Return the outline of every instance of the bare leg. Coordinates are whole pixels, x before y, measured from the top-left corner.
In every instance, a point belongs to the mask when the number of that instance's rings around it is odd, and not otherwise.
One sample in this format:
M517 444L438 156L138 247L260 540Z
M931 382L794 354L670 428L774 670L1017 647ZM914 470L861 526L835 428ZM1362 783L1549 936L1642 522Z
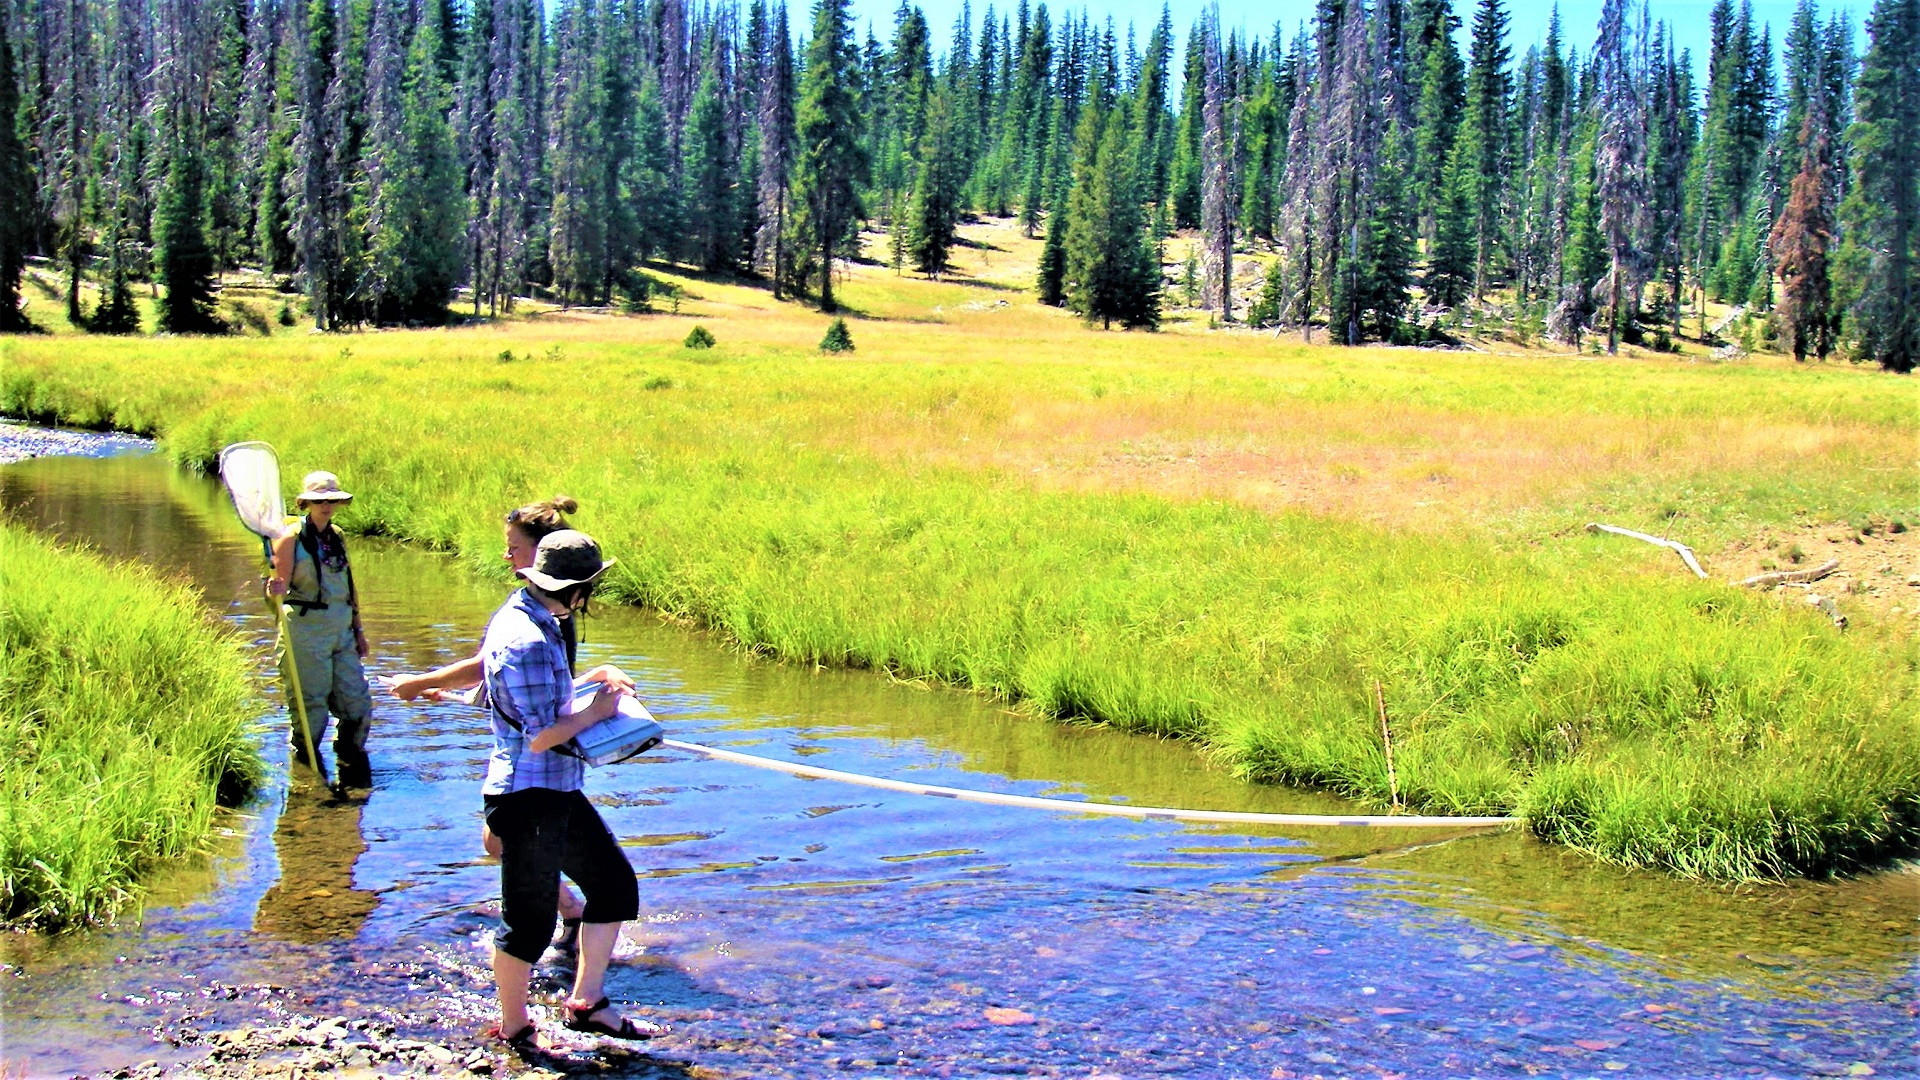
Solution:
M530 1022L527 1012L528 990L532 965L496 948L493 955L493 969L501 1012L500 1032L502 1037L512 1036L526 1027ZM600 971L603 977L605 965L603 961Z
M603 987L605 974L623 923L582 923L579 933L579 947L572 1001L568 1004L575 1008L584 1008L598 1001L604 996ZM618 1026L617 1017L610 1016L613 1010L606 1010L598 1017Z
M622 923L600 923L581 925L575 985L568 1007L573 1017L568 1025L577 1029L580 1021L590 1021L625 1032L615 1036L624 1039L649 1038L662 1033L664 1029L650 1022L629 1020L610 1005L588 1014L582 1012L605 998L603 983L612 949L618 938ZM614 1030L605 1030L604 1034L614 1034Z

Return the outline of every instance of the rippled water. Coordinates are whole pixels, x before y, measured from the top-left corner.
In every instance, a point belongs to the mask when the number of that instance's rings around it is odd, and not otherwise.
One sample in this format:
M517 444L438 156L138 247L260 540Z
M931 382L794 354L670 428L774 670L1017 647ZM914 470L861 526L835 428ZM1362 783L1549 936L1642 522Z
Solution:
M866 1075L1219 1076L1912 1076L1920 1049L1916 968L1920 875L1905 870L1837 883L1730 889L1599 867L1515 833L1213 827L1064 816L838 786L666 752L591 774L588 787L640 872L643 913L608 980L611 994L673 1029L640 1057L609 1058L580 1042L562 1066L635 1075L782 1076ZM261 737L278 779L203 864L172 871L123 927L91 936L12 941L4 986L7 1062L38 1076L204 1054L186 1035L289 1016L374 1012L439 1038L478 1028L491 1007L483 948L498 871L479 857L477 809L485 726L476 711L382 702L373 728L374 791L344 806L285 776L282 725ZM1209 769L1184 745L1032 721L965 694L755 661L637 611L609 611L587 624L583 660L621 663L676 737L843 769L961 787L1233 809L1338 811L1327 797L1239 784ZM0 468L0 504L41 527L188 576L265 648L271 629L258 600L257 549L207 483L147 458L36 461ZM353 546L379 671L413 670L467 654L503 592L444 557L360 540Z

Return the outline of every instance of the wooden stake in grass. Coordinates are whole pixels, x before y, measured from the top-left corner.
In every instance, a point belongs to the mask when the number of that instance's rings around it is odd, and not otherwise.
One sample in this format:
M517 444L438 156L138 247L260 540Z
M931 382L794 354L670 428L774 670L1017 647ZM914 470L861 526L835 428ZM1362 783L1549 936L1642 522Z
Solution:
M1390 790L1390 807L1397 812L1400 808L1397 787L1397 777L1394 765L1389 721L1384 699L1383 689L1380 680L1376 679L1373 685L1376 707L1382 732L1384 751Z

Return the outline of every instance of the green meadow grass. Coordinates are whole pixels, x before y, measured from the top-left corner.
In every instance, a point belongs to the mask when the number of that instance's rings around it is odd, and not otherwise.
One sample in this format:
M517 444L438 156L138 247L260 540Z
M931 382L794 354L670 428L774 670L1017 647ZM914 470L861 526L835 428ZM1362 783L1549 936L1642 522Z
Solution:
M1843 637L1820 614L1678 573L1670 553L1577 531L1599 509L1640 525L1689 491L1721 493L1688 505L1722 535L1803 514L1914 513L1911 455L1911 384L1858 372L1269 347L1251 336L1099 335L1015 310L1006 326L958 316L936 324L855 320L856 360L819 358L820 318L723 306L723 295L698 316L719 338L714 350L681 349L689 319L517 323L478 329L246 341L81 342L23 339L0 345L0 411L156 432L179 463L205 469L225 442L266 438L279 448L287 481L324 466L358 496L343 525L460 552L477 571L495 574L503 509L560 490L582 500L579 522L619 558L611 594L720 630L747 648L796 662L865 667L977 689L1058 718L1194 740L1243 776L1319 786L1385 807L1391 796L1372 688L1380 683L1392 728L1399 795L1413 810L1523 815L1535 833L1617 863L1727 880L1822 874L1874 864L1920 848L1920 733L1913 635L1866 620ZM1497 518L1394 528L1338 515L1044 483L1053 455L1111 450L1037 442L1047 424L1145 412L1218 438L1258 411L1313 415L1304 437L1446 448L1492 430L1521 448L1567 425L1634 449L1624 459L1595 454L1554 472L1546 493Z
M16 525L0 522L0 761L0 921L54 930L103 922L137 890L140 874L155 862L196 851L210 834L216 805L234 805L253 789L263 773L247 728L253 712L248 659L231 634L212 623L195 593L141 570L107 564L92 554L54 546Z

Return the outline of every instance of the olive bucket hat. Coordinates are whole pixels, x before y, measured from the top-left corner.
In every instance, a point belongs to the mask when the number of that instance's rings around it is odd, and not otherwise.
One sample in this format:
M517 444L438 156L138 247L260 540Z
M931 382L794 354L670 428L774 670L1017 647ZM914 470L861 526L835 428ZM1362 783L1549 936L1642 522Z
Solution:
M522 578L544 590L554 592L597 580L616 560L603 558L598 544L592 537L576 530L564 529L549 534L540 540L532 566L515 571Z

